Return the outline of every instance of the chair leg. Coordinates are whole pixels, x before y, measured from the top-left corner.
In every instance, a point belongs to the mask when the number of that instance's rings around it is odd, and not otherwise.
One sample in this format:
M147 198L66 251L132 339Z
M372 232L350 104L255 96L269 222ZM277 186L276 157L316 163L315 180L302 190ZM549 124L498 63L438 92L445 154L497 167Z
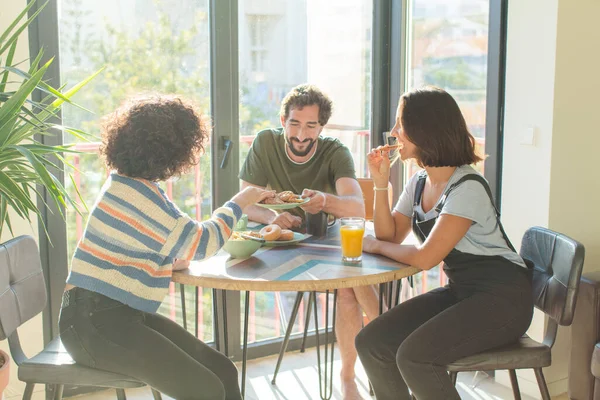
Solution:
M298 292L295 301L290 318L288 324L283 342L280 351L276 365L273 378L271 383L274 385L276 384L276 379L282 360L284 354L287 348L292 329L296 319L297 315L303 296L304 292Z
M544 376L542 370L542 368L534 368L535 375L539 386L542 398L542 400L551 400L549 393Z
M23 400L31 400L33 392L35 385L35 383L33 383L29 382L28 384L27 382L23 395Z
M457 378L457 376L458 372L449 372L449 373L453 386L456 386Z
M160 392L153 388L150 390L152 391L153 399L156 400L162 400L162 397Z
M184 284L180 284L180 297L181 301L182 317L183 328L187 331L187 315L186 311L185 290L185 286Z
M54 400L62 400L63 395L64 385L60 384L56 384L54 388L55 389Z
M125 390L121 388L117 388L116 390L117 398L119 400L126 400L126 397Z
M519 386L517 378L516 371L514 370L508 370L509 374L514 398L516 400L521 400L521 398Z
M310 291L308 298L307 308L306 313L305 323L303 337L301 345L300 352L303 353L305 352L305 347L308 330L309 326L311 313L311 309L314 293Z

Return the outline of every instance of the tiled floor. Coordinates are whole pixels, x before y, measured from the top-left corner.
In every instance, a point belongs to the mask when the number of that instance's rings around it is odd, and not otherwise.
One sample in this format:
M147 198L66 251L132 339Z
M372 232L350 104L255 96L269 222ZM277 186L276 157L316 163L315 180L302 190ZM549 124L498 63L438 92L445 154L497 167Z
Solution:
M276 386L270 385L276 360L275 356L249 361L247 399L252 400L308 400L319 399L318 374L315 362L317 357L313 348L304 354L298 352L286 354L278 377ZM463 373L459 375L457 386L462 399L471 400L504 400L513 398L511 390L495 382L483 374L476 375ZM361 366L357 364L357 372L360 391L365 400L374 399L368 395L368 385L364 371ZM78 400L103 400L116 399L115 392L111 390L77 397ZM127 399L132 400L148 400L153 399L148 388L127 391ZM334 379L334 391L332 399L342 400L338 380ZM334 378L339 375L340 362L337 358L334 364ZM552 399L557 400L569 400L565 394ZM535 400L535 398L523 395L523 400ZM171 397L163 396L165 400Z

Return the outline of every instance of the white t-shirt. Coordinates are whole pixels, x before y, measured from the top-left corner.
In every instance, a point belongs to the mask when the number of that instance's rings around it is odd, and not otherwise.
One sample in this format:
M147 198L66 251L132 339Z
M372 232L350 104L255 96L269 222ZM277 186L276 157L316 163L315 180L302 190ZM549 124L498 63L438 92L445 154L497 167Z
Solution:
M473 223L465 235L455 246L456 250L471 254L489 256L501 256L516 264L527 267L520 256L509 248L499 228L494 208L483 185L479 181L470 180L462 183L453 189L447 197L439 215L448 214L470 219ZM413 176L405 187L394 209L410 218L413 214L414 197L419 173ZM444 191L464 176L470 174L479 174L470 166L466 165L457 168L450 178ZM415 209L420 220L429 220L438 216L436 209L441 197L428 213L424 213L420 203Z

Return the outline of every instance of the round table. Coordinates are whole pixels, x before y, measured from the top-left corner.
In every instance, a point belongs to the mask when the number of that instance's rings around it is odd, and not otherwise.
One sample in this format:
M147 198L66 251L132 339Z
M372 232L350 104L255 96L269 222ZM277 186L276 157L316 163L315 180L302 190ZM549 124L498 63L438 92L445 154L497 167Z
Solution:
M242 394L245 395L248 328L249 291L299 291L290 321L295 321L297 308L304 292L310 292L314 297L316 292L325 292L328 298L329 292L333 291L334 302L332 331L335 331L335 306L337 289L380 284L397 281L420 272L418 268L405 265L382 256L364 253L360 263L346 263L341 260L341 249L336 228L328 230L328 236L319 238L309 236L297 245L289 246L263 247L247 259L234 259L222 250L215 256L200 262L192 262L189 268L174 272L172 280L177 283L213 289L215 320L215 340L219 351L217 312L217 291L232 290L245 292L246 296L242 366ZM328 313L325 317L325 377L321 380L319 338L316 313L317 309L315 300L315 323L321 395L322 399L329 399L332 394L331 372L329 371L329 385L327 385L328 333ZM282 353L288 344L286 339L282 347ZM330 357L333 364L333 342ZM227 302L221 301L224 310ZM293 324L287 325L290 332ZM380 295L380 309L382 299ZM226 325L222 330L226 332Z

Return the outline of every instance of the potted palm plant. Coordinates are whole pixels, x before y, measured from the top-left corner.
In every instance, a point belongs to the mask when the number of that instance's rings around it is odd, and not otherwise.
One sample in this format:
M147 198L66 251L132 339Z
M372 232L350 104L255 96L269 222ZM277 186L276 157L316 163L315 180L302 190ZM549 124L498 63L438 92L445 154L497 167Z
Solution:
M54 123L58 112L65 103L77 106L70 99L100 71L69 89L62 88L56 89L45 83L43 79L52 59L41 66L40 62L43 55L41 51L30 63L28 69L21 68L22 62L17 62L14 58L19 36L26 29L42 10L42 6L28 18L28 13L36 0L32 0L10 25L0 35L0 236L5 229L13 234L9 210L13 210L17 216L31 223L37 219L43 223L36 199L40 187L45 188L51 199L61 211L69 202L79 213L80 207L71 197L59 179L50 172L51 168L60 165L69 166L62 157L65 152L74 152L69 146L51 146L43 144L38 138L42 136L67 133L82 138L91 137L79 130ZM3 374L8 374L9 359L6 353L0 351L0 399L5 386ZM31 94L38 89L43 95L42 101L34 101Z

